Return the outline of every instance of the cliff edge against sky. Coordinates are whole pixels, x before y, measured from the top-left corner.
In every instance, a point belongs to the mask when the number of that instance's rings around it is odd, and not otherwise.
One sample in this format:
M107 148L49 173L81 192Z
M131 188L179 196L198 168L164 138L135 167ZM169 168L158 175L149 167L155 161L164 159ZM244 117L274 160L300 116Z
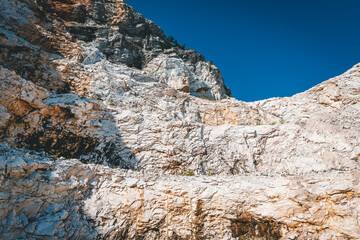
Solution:
M160 28L122 1L94 0L73 1L69 0L3 0L0 9L0 239L232 239L236 238L275 239L360 239L360 174L359 170L360 150L360 63L343 74L289 98L276 98L248 103L232 98L218 69L194 50L184 50L171 43Z

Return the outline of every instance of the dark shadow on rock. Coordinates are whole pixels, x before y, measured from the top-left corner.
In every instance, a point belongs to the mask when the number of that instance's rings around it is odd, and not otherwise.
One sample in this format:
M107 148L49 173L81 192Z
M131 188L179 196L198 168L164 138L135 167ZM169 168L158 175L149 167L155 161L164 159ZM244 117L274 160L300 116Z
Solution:
M17 141L17 146L39 151L45 151L57 157L76 158L80 159L84 163L92 163L101 164L112 167L119 167L127 169L134 169L137 163L137 159L130 149L121 141L121 134L117 128L113 115L99 102L93 99L81 98L74 94L55 94L44 101L47 105L45 112L48 111L47 114L42 115L42 119L38 128L28 130L26 129L16 137ZM92 109L85 113L84 119L79 120L77 115L73 113L81 110L82 107L87 107L90 103Z
M63 80L59 72L55 70L53 60L62 58L61 56L47 53L41 48L26 41L11 31L0 28L0 65L10 70L15 71L18 75L27 80L31 81L37 85L56 93L66 93L70 91L69 83Z
M79 96L74 93L70 93L69 83L63 79L52 62L55 59L62 59L60 55L49 54L40 47L32 44L21 38L12 32L0 28L0 64L7 69L12 70L22 78L29 81L52 92L39 106L35 106L29 101L33 101L31 97L32 92L19 82L21 90L17 100L13 105L6 103L9 111L13 116L5 136L18 146L38 151L45 151L57 157L78 158L84 162L90 162L129 169L134 169L137 161L135 156L130 149L122 143L121 134L117 129L116 122L112 114L100 101ZM11 91L18 92L18 89L7 89ZM27 109L19 112L19 108ZM12 112L13 108L18 110ZM39 91L46 92L40 89Z
M285 225L270 218L266 219L260 219L251 215L251 214L245 212L239 216L235 219L231 221L231 229L233 238L244 239L262 238L272 240L280 239L282 237L281 232L281 228Z

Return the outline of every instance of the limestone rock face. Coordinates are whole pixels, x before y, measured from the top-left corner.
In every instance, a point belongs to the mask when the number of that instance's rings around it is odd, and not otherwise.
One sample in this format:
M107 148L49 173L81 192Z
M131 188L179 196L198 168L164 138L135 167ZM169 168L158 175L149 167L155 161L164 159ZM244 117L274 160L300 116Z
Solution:
M202 176L194 177L163 175L151 173L141 173L119 169L113 169L99 165L81 163L77 160L54 159L42 153L35 153L10 147L6 145L1 145L0 206L0 238L5 239L47 239L51 238L74 239L196 239L232 239L253 237L260 239L358 239L360 235L359 221L360 203L360 170L288 176Z
M93 225L81 212L82 203L78 201L85 198L88 188L72 182L69 180L79 176L71 175L61 176L55 172L55 165L52 159L43 154L34 154L28 151L10 148L6 145L0 146L0 169L1 173L0 180L0 220L0 239L71 239L82 238L95 239L97 235Z
M345 73L322 83L305 92L286 98L275 98L249 103L231 98L218 69L194 50L182 50L169 42L162 30L122 1L92 0L73 1L47 0L3 0L0 5L0 140L2 144L0 150L1 185L0 198L0 239L47 239L51 238L82 239L224 239L252 237L262 239L360 239L359 179L360 143L360 63Z

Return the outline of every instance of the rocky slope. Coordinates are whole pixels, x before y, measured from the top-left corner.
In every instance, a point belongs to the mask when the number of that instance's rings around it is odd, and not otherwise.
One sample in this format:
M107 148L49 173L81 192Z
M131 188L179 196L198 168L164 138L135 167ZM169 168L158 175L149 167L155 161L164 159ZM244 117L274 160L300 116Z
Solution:
M51 238L82 239L223 239L255 237L261 239L360 239L359 177L360 143L360 63L340 76L324 82L303 93L287 98L276 98L250 103L242 102L231 98L218 69L194 50L183 50L170 43L159 27L136 12L123 1L93 0L74 1L70 0L3 0L0 5L0 133L1 148L0 239L47 239Z
M0 149L2 154L1 175L0 215L2 220L1 239L48 239L52 237L68 239L95 239L96 237L108 239L230 239L234 238L247 239L254 236L258 239L331 239L356 239L360 237L359 218L360 194L360 174L359 170L288 176L204 176L194 177L162 175L151 173L146 174L118 169L113 169L93 164L86 165L74 160L55 160L42 154L12 148L3 144Z

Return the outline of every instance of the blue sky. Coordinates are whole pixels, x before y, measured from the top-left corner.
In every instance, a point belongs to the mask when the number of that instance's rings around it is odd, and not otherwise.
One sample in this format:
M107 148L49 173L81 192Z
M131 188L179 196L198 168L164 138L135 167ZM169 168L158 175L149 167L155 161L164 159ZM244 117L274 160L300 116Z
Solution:
M306 90L317 84L330 78L341 74L360 61L360 0L224 0L184 0L180 1L166 0L124 0L147 18L153 21L163 29L166 35L172 35L180 42L204 55L207 60L212 60L220 70L227 86L231 88L233 96L239 100L248 101L260 100L272 97L280 97L289 96Z

